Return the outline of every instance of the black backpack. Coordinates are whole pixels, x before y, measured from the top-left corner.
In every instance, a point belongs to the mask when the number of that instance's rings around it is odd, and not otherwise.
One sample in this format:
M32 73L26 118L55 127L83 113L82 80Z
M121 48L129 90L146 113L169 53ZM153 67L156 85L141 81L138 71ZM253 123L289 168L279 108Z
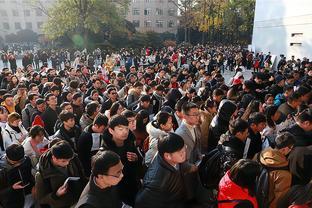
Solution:
M233 161L233 156L232 158L231 154L235 154L235 150L229 147L221 145L218 145L217 147L205 155L202 160L198 168L198 170L201 182L203 186L209 189L218 189L218 185L221 179L225 174L228 169L232 166L235 161Z
M260 163L260 154L257 155L257 160L258 162L261 166L261 171L259 176L257 180L256 190L256 195L259 207L260 208L269 208L270 203L269 198L269 192L270 188L269 185L270 177L270 173L271 171L280 170L289 170L288 166L282 167L268 167Z

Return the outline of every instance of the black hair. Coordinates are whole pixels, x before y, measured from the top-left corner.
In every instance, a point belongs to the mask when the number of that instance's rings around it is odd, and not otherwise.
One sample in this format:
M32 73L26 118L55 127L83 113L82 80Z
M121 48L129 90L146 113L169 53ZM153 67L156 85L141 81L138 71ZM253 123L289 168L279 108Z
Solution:
M308 108L300 112L298 116L297 115L297 119L301 122L303 122L307 121L312 122L312 110Z
M10 97L15 97L11 94L7 94L9 93L3 95L3 100L4 100Z
M85 110L86 108L86 113L90 116L92 116L96 111L99 106L99 103L97 101L93 101L93 102L87 104Z
M122 112L122 115L126 117L127 118L132 118L136 116L136 113L134 111L128 110L126 110Z
M70 119L75 118L75 115L71 112L65 110L61 112L59 116L60 120L63 122L65 122L69 120Z
M281 149L286 147L290 147L294 145L295 143L295 139L294 135L288 132L284 132L280 134L275 138L275 144L277 149Z
M117 91L115 87L110 87L107 89L107 93L110 94L112 90L113 91Z
M213 89L212 95L215 96L224 96L225 94L223 90L219 89L215 89L214 91Z
M230 133L233 135L235 135L240 132L244 132L249 127L248 122L242 119L237 119L232 121L231 120L229 127Z
M55 95L51 93L47 93L49 94L45 95L45 100L46 102L49 101L50 97L54 96Z
M160 129L161 124L162 125L165 125L171 116L172 119L172 115L167 112L159 112L157 115L155 122L156 127Z
M251 113L248 120L249 125L254 124L258 125L259 124L263 122L266 122L266 118L263 114L259 112L254 112L256 113Z
M110 119L108 124L109 128L113 129L117 126L121 125L124 126L128 126L129 124L128 120L126 119L128 118L123 115L116 115L114 116Z
M92 165L91 163L92 169L92 175L96 177L99 175L104 175L108 174L109 169L114 166L117 165L121 161L119 155L112 151L103 151L99 150L92 158Z
M45 132L44 128L38 125L36 125L32 127L31 128L29 132L29 136L32 138L34 138L39 135L44 135L45 133Z
M38 95L34 93L30 93L28 96L28 100L30 101L34 99L35 96L39 96Z
M77 89L79 86L79 81L75 80L71 80L69 84L70 87L74 89Z
M272 120L272 116L274 116L278 109L278 107L274 105L266 107L265 111L266 121L268 126L272 128L276 127L275 126L275 122Z
M301 94L300 93L296 91L297 92L294 92L290 95L289 96L287 99L287 101L291 103L292 102L300 100L301 96Z
M116 101L118 102L114 102L109 110L110 117L111 117L117 114L117 112L120 106L125 107L125 106L124 102L120 101Z
M160 138L157 145L159 155L162 157L164 156L164 153L172 153L176 152L180 150L184 147L184 141L182 137L174 133L169 133L165 136Z
M78 98L82 97L82 94L79 92L77 92L73 94L72 98L73 100L77 100Z
M74 155L74 152L69 143L64 140L63 140L56 143L52 146L50 150L53 156L58 159L72 159Z
M183 114L187 115L190 111L190 110L194 108L198 108L198 107L195 103L191 102L187 102L183 104L182 109Z
M146 125L149 121L149 115L148 111L145 110L141 110L137 113L136 118L136 130L140 132L145 132L146 130ZM145 123L144 124L144 119L147 119L147 122Z
M61 109L64 110L66 106L71 105L71 103L67 102L63 102L60 106Z
M94 118L93 123L93 125L102 126L107 126L108 124L108 118L104 115L100 113Z
M249 195L254 196L255 196L256 192L256 179L260 174L261 170L261 166L255 161L254 161L247 159L241 159L236 163L235 163L229 171L229 175L230 179L240 187L248 189L248 191Z

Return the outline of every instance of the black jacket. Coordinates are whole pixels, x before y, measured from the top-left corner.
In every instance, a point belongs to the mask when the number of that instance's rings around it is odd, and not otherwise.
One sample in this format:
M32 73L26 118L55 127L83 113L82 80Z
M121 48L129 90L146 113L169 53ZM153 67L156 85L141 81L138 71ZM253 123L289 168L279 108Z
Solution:
M58 108L57 107L56 111L49 107L42 113L41 117L44 122L45 126L44 127L47 132L50 136L54 134L54 127L56 122L58 118L59 112L60 114L60 109Z
M32 168L31 161L28 157L25 157L21 165L14 167L8 162L5 155L3 155L0 161L0 208L2 204L3 208L20 208L24 206L25 195L31 193L31 190L35 183L34 178L31 173ZM23 189L15 190L12 187L12 185L22 180L24 184L30 184Z
M84 189L76 206L76 208L121 208L122 206L122 202L120 201L116 187L111 187L103 189L101 189L97 186L95 185L94 180L94 176L91 176L89 182Z
M177 208L184 207L186 196L186 190L184 180L184 168L179 164L177 169L170 165L161 158L160 155L157 155L151 164L144 178L143 187L141 191L137 195L135 208Z
M142 163L142 159L136 148L135 143L135 138L130 130L128 137L124 142L124 146L120 147L116 146L115 142L112 140L112 136L107 129L106 129L103 135L103 148L106 150L110 150L116 153L121 157L121 161L124 166L123 172L124 176L118 185L117 185L121 200L125 203L131 206L134 206L135 197L139 188L140 182L139 184L138 171ZM132 152L136 153L139 159L133 162L128 161L127 156L127 152Z
M76 126L76 125L69 131L68 131L65 129L63 124L62 124L59 129L53 136L54 138L58 138L66 141L70 144L74 151L77 152L77 147L78 139L80 136L81 132L80 127Z
M304 131L298 124L294 124L289 128L284 130L294 135L295 137L295 146L308 146L312 145L312 133L311 131L309 132Z
M93 141L93 135L94 133L92 129L92 125L87 126L80 136L78 140L77 146L77 150L78 156L84 168L84 169L86 176L90 176L91 172L91 160L92 156L94 156L99 149L102 142L103 136L101 135L99 136L99 140L100 139L98 148L94 146L92 151Z
M249 137L251 141L249 147L247 155L247 158L252 159L253 159L256 154L260 152L261 152L262 148L262 142L261 135L258 131L258 133L254 133L249 127Z

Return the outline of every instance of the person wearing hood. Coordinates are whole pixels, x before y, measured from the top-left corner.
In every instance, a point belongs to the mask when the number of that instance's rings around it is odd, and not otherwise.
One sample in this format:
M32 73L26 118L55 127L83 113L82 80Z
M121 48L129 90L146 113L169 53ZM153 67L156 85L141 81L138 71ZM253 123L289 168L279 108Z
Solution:
M208 152L212 150L217 146L220 136L226 132L229 128L229 124L232 117L233 116L235 116L237 110L237 106L233 102L226 99L225 99L220 102L220 103L217 114L212 120L212 121L209 127L209 135L208 148Z
M166 112L161 112L159 113L158 113L155 120L147 124L146 128L147 132L149 135L149 148L145 155L145 163L148 167L149 166L157 152L157 144L159 139L164 136L173 131L173 120L172 115Z
M92 156L96 154L96 152L100 149L102 141L103 140L102 135L107 126L108 122L108 121L107 117L101 114L98 114L95 118L92 125L87 126L83 131L78 140L77 146L78 152L78 156L84 168L85 174L85 175L89 177L91 173L91 160Z
M19 144L11 144L6 150L6 154L1 157L0 162L0 205L4 208L20 208L26 206L31 206L33 200L30 194L32 193L35 182L35 180L31 173L32 169L31 161L29 157L25 156L25 154L23 146Z
M103 138L103 144L102 146L104 150L109 150L114 152L118 154L124 166L124 170L123 172L124 176L118 185L117 184L118 193L122 201L126 204L132 206L134 205L135 197L138 191L139 185L140 183L138 177L138 170L142 161L140 155L137 150L135 144L135 138L130 133L129 121L126 116L122 115L114 115L110 120L108 124L108 128L104 131Z
M86 180L82 166L77 156L73 151L70 145L65 141L60 141L55 144L46 152L40 157L39 164L39 170L36 174L36 194L38 201L40 205L48 205L52 208L67 208L73 205L77 202L82 191L86 183ZM65 183L68 177L76 177L75 180L71 180Z
M286 157L291 151L295 143L295 139L293 135L289 133L285 132L285 133L278 135L275 140L276 147L274 149L270 148L270 147L264 150L260 153L256 155L254 159L259 163L266 168L271 169L269 172L269 194L268 192L269 200L269 208L277 208L277 202L280 198L282 196L290 189L292 176L289 170L288 165L288 161Z

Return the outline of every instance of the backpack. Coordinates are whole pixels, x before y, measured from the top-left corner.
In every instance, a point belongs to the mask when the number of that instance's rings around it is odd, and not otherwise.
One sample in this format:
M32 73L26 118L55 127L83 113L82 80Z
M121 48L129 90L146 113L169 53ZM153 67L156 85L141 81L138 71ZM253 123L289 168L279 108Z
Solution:
M233 159L231 155L236 152L235 151L235 150L229 147L221 145L218 145L217 147L205 155L202 160L198 168L198 172L200 177L201 182L203 186L209 189L217 189L219 183L221 179L225 174L228 169L233 165Z
M270 173L271 171L280 170L288 170L288 166L282 167L268 167L260 163L260 154L258 154L257 157L257 162L261 165L261 169L260 174L257 180L256 185L256 195L259 206L259 208L269 208L270 203L269 200L269 192L270 188L269 185L270 177Z

